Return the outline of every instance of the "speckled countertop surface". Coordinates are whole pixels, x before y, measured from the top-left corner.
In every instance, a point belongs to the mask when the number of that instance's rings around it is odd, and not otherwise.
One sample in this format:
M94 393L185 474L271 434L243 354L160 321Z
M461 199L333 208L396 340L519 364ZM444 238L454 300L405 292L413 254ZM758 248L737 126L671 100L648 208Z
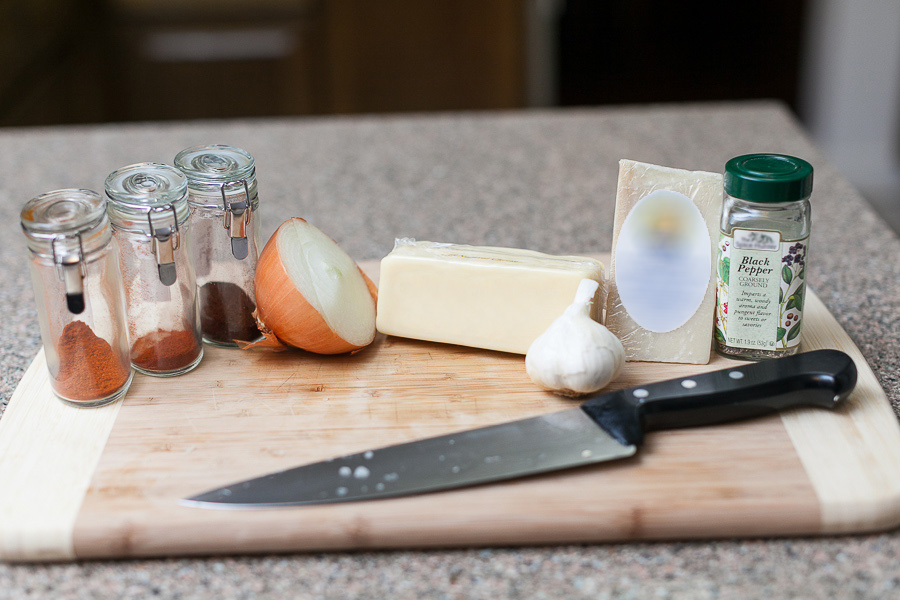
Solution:
M376 259L388 253L396 236L464 243L525 247L553 253L607 252L611 243L618 158L626 158L695 170L721 171L727 158L747 152L784 152L808 158L816 169L809 283L862 350L897 411L900 400L900 241L814 147L785 109L769 102L449 115L210 122L0 130L0 309L5 318L0 334L0 413L41 344L18 216L22 203L39 193L64 186L101 190L106 175L118 166L141 161L171 162L177 150L200 143L224 143L245 147L257 160L265 240L286 215L303 216L331 235L356 259ZM389 598L393 599L544 598L884 598L900 593L900 534L896 533L822 538L392 552L98 562L52 565L0 565L0 598Z

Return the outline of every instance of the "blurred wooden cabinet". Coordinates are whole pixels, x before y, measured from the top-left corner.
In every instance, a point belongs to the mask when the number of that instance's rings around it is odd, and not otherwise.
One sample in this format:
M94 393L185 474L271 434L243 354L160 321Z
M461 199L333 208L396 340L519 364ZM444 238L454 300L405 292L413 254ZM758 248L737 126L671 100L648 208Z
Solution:
M4 58L0 60L0 124L22 124L268 116L368 112L510 108L524 105L525 63L524 0L461 0L435 2L411 0L81 0L40 0L52 6L33 15L34 28L20 20L15 27L22 38L35 40L43 32L48 50L35 51L36 59L9 69L18 72L3 89Z
M182 118L521 107L524 95L524 40L521 0L456 0L452 2L423 2L411 0L263 0L248 3L199 0L192 3L137 0L118 0L111 11L115 53L108 70L115 75L117 118Z
M104 66L109 104L110 120L142 120L247 117L314 113L323 109L318 91L323 65L323 31L320 23L321 3L313 0L190 0L108 0L106 15L109 47Z
M332 0L325 3L324 19L327 29L329 68L327 85L330 105L335 112L372 112L398 110L443 110L512 108L523 106L525 101L525 2L521 0L477 0L431 1L387 0Z
M90 3L77 0L0 0L0 125L60 123L99 121L104 117L102 90L100 32Z
M412 111L503 109L544 104L577 105L775 97L796 105L806 1L762 0L762 9L751 11L712 0L668 4L645 0L225 0L0 0L0 125Z

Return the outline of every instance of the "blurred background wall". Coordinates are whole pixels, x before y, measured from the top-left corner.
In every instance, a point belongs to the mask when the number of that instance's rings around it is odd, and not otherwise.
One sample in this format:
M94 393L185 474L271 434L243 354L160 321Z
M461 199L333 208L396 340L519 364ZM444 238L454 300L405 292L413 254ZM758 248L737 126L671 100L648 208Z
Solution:
M501 109L764 98L780 99L795 111L825 153L900 230L900 174L897 143L900 108L900 3L895 0L759 0L751 4L710 0L347 0L0 0L0 127L177 119Z

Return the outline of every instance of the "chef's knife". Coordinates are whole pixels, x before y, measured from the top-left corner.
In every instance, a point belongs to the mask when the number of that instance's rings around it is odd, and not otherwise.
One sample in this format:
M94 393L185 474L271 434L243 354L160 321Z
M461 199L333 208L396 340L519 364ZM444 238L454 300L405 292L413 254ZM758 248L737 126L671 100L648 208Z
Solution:
M540 416L396 445L293 468L219 488L181 501L185 505L210 508L250 508L323 504L388 498L480 484L633 456L647 431L706 425L751 418L799 406L831 408L852 392L858 374L851 358L838 350L820 350L743 365L718 371L634 387L590 398L579 407Z

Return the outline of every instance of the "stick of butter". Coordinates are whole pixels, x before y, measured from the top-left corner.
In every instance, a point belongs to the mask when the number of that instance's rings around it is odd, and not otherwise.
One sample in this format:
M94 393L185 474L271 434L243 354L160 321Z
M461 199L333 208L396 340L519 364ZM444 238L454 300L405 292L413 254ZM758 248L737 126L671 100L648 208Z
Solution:
M715 252L718 242L718 224L723 204L723 176L716 173L694 172L625 160L620 160L613 238L610 288L605 325L622 341L628 360L707 364L710 358L715 299Z
M606 302L606 283L603 263L591 258L574 256L555 256L522 249L471 246L398 239L393 250L381 262L376 324L378 331L390 335L524 354L534 340L571 304L580 281L584 278L595 279L600 285L592 307L592 317L599 322Z

